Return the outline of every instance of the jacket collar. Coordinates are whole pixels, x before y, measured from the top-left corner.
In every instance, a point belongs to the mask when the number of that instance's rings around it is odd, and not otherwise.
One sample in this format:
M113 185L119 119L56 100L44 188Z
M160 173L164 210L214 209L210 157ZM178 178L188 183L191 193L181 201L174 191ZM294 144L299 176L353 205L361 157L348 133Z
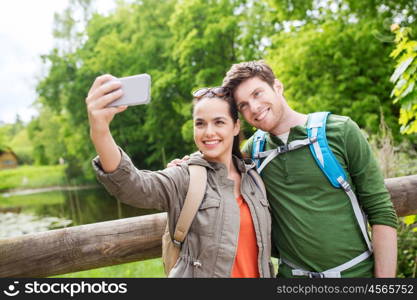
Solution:
M226 169L226 166L222 163L214 162L210 162L204 159L201 153L199 152L195 152L190 155L190 159L187 162L187 164L190 164L203 166L209 168L213 170ZM240 159L234 155L233 156L233 160L236 166L240 173L245 173L249 170L254 168L255 167L255 163L250 159Z

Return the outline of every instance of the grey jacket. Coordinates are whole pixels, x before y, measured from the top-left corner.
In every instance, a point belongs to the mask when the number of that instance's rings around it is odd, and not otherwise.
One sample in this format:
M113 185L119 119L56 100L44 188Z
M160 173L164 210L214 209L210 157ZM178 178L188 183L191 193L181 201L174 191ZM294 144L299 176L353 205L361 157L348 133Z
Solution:
M240 226L240 211L233 192L234 182L227 178L227 170L225 164L209 162L204 159L198 154L193 154L189 160L179 166L165 169L161 171L149 171L136 169L128 156L121 149L122 159L118 169L111 173L106 173L102 170L98 156L92 161L98 180L104 185L108 192L126 204L142 208L151 208L168 212L169 229L172 236L178 218L186 195L189 183L189 177L188 164L194 164L203 166L207 168L207 186L204 198L182 246L179 260L171 271L168 277L230 277L236 253ZM253 220L259 252L258 259L259 272L261 277L273 277L273 268L270 260L271 246L271 221L268 202L248 170L254 168L254 164L247 164L234 156L236 165L241 174L241 193L248 204Z

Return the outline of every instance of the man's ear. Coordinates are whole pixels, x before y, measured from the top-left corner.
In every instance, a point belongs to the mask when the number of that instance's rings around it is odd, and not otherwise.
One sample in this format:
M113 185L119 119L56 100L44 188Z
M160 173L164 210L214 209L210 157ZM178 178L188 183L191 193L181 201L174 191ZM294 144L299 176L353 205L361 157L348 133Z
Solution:
M274 82L273 86L276 92L282 95L284 91L284 87L282 83L277 79L275 79Z

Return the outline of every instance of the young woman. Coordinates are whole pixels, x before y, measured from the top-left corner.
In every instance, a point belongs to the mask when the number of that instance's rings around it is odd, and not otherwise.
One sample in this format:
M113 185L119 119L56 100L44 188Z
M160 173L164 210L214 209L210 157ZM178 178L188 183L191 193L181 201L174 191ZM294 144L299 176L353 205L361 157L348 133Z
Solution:
M98 178L110 193L125 203L142 208L153 208L168 212L169 227L172 234L184 201L190 180L188 166L194 164L207 168L207 186L204 197L181 249L180 256L175 266L169 273L169 277L273 277L270 259L271 244L270 239L271 220L267 200L250 171L255 165L244 163L239 148L239 134L240 126L237 109L233 101L222 88L210 88L202 89L194 93L194 107L193 111L194 129L194 139L200 153L192 155L188 161L178 166L155 172L136 169L129 158L115 143L109 129L109 125L115 114L124 111L126 107L106 108L107 105L121 96L120 83L115 80L111 75L104 75L97 78L93 84L86 100L90 126L90 135L99 156L92 161Z

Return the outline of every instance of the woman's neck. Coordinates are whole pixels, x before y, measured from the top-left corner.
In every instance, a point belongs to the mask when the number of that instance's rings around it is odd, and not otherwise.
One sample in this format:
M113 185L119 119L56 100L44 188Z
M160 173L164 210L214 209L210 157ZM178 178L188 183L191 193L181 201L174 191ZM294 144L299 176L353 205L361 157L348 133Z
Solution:
M224 164L226 166L227 172L227 177L228 179L233 181L234 183L233 191L236 198L240 196L241 192L240 193L241 179L241 175L234 163L232 153L225 158L212 160L208 159L208 161L211 161Z
M233 161L233 157L232 154L231 154L226 157L222 158L215 158L217 159L209 158L204 157L207 161L219 163L224 164L227 170L228 178L230 178L233 174L237 174L238 173Z

